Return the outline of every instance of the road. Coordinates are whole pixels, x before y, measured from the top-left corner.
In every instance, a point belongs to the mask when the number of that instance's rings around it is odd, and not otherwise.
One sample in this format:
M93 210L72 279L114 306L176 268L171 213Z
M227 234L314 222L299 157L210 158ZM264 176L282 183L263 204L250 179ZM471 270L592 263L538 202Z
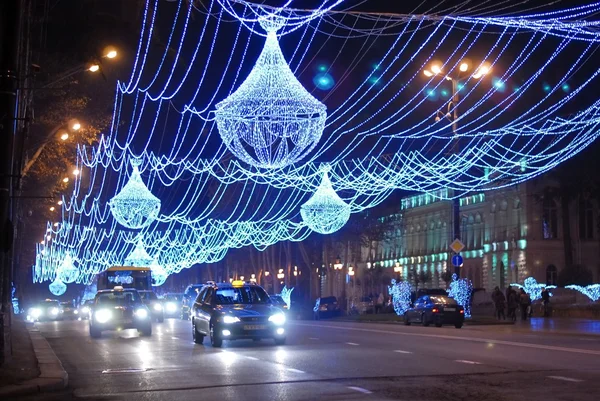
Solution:
M68 322L38 323L39 329L48 340L69 374L70 391L54 399L131 400L276 400L281 401L312 400L495 400L597 400L600 389L600 336L544 331L534 321L534 331L529 325L503 326L466 326L462 329L362 323L297 321L289 323L288 340L286 346L275 346L272 341L253 342L241 341L226 343L222 349L192 343L189 322L170 319L161 324L155 324L153 337L139 337L135 331L104 333L101 339L93 340L89 337L86 322Z

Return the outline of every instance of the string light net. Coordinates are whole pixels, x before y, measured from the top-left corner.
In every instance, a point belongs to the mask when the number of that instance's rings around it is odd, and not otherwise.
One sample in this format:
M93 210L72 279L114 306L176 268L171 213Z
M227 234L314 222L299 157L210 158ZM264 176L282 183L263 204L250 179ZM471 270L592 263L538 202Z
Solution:
M79 277L80 272L78 268L74 265L72 257L68 253L64 259L62 264L58 270L58 277L62 282L67 284L75 282Z
M65 284L58 278L57 278L49 285L49 289L52 294L56 296L60 296L64 294L66 292L67 288L66 284Z
M138 239L136 246L132 252L125 258L124 266L146 267L150 267L155 263L155 259L150 256L147 252L141 239Z
M260 20L262 28L268 32L263 50L248 77L232 95L216 105L216 122L221 137L228 149L240 159L251 165L262 168L280 168L298 162L308 154L317 144L322 135L326 118L326 107L309 93L296 78L287 63L279 45L276 32L282 25L271 19Z
M465 318L471 318L471 296L473 288L472 283L469 279L465 278L458 278L456 274L452 274L452 281L448 292L450 297L455 299L459 305L463 306Z
M569 285L564 288L575 290L587 296L591 301L595 302L599 300L600 298L600 284L594 284L583 287L578 285Z
M301 215L303 220L312 230L322 234L330 234L336 232L346 224L350 216L350 206L343 201L337 194L333 188L330 180L328 176L328 169L324 168L323 177L320 185L313 195L306 203L301 206Z
M109 204L113 217L122 225L128 228L135 229L139 229L147 226L155 220L159 213L161 205L161 201L151 193L143 181L138 168L139 161L132 161L132 173L128 181L118 194L111 199Z
M398 316L403 316L410 307L411 303L411 294L412 288L410 283L406 281L396 281L395 279L391 279L391 284L388 288L388 292L392 299L392 303L395 311Z

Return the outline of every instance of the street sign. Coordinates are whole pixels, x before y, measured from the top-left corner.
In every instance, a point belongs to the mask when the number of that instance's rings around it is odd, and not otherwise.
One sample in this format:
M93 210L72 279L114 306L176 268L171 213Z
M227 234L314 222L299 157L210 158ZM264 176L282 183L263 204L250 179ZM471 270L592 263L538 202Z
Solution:
M450 245L450 249L455 253L457 254L461 252L465 247L465 246L459 239L455 239Z
M452 256L452 263L455 267L459 267L463 265L463 258L460 254L456 254Z

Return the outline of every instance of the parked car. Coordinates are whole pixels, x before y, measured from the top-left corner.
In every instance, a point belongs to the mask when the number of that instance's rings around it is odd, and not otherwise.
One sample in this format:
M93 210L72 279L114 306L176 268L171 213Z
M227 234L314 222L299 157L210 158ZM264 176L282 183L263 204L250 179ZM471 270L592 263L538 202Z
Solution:
M150 290L139 290L138 293L142 300L146 305L150 311L151 317L161 323L164 321L164 314L162 302L158 299L157 294Z
M417 299L412 307L405 312L404 317L404 322L407 326L413 323L420 323L424 326L428 326L433 323L439 328L444 324L452 324L457 328L462 328L464 321L464 308L457 303L455 299L442 295L426 295Z
M333 296L317 298L315 305L313 309L314 315L314 319L317 320L323 318L339 316L341 312L340 308L337 301L337 298Z
M74 320L78 318L79 312L72 301L68 301L64 302L61 302L60 304L62 311L62 318L65 319Z
M162 299L164 315L168 318L177 317L181 315L183 293L166 293Z
M197 296L201 290L206 284L194 284L188 286L184 292L182 300L181 315L182 320L190 320L190 309L194 302Z
M365 314L374 313L375 311L375 305L373 299L370 297L362 297L359 302L355 303L354 306L359 314Z

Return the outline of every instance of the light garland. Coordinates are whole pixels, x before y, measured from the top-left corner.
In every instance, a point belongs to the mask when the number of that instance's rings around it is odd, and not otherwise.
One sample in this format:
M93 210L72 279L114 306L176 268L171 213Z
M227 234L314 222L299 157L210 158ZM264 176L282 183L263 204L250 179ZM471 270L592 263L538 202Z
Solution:
M465 318L471 318L471 297L473 288L472 283L469 279L465 278L458 278L456 274L452 274L452 281L449 287L448 293L451 298L454 298L459 305L463 306Z
M412 288L411 284L407 281L396 281L395 279L391 279L391 284L388 288L388 292L392 297L392 302L394 309L395 313L399 316L403 316L407 310L411 307L411 296Z
M600 284L594 284L583 287L578 285L569 285L564 288L575 290L583 294L589 298L593 302L597 302L600 298Z
M322 234L330 234L336 232L346 224L350 216L350 206L341 199L336 193L328 176L329 167L325 167L323 171L322 179L321 183L314 194L306 203L301 206L301 215L303 220L312 230Z
M524 280L523 286L517 283L512 283L509 285L522 289L529 295L532 302L541 299L541 293L544 288L549 289L553 289L558 287L552 285L548 285L542 284L537 282L535 278L529 277Z
M128 181L118 194L111 199L109 204L113 217L122 225L128 228L135 229L139 229L147 226L155 220L160 210L161 201L148 190L141 177L138 167L140 163L137 159L132 162L132 172Z

